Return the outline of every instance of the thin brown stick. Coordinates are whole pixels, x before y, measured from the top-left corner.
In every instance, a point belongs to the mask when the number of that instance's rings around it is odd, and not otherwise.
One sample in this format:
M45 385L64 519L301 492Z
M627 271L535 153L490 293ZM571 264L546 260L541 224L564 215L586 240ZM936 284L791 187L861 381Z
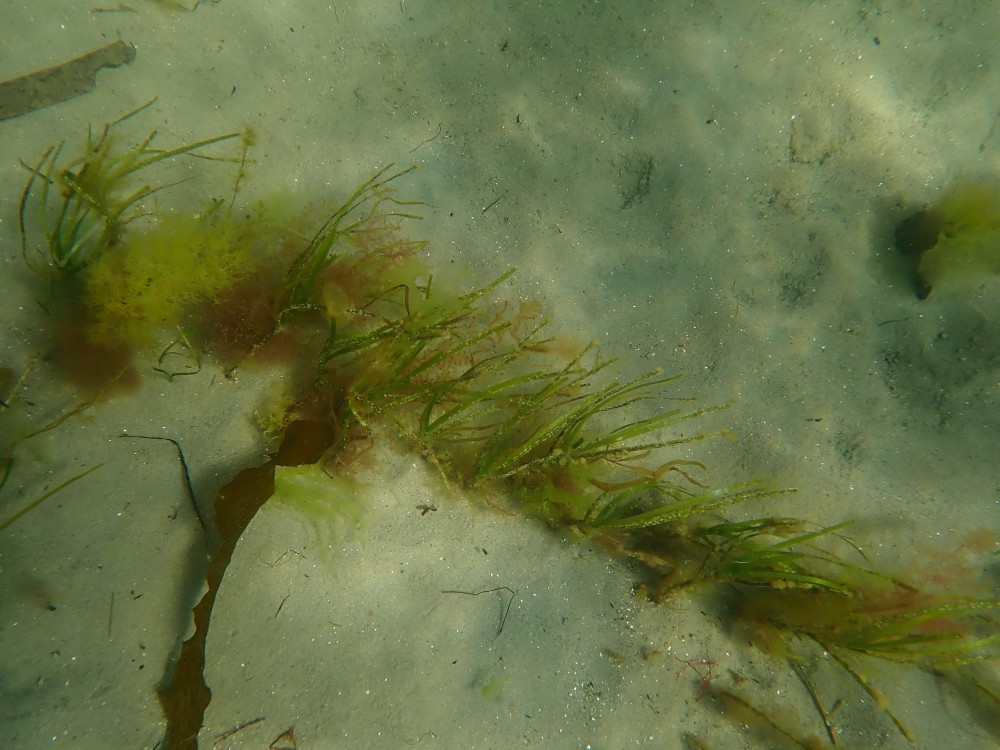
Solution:
M500 591L505 591L509 592L510 596L497 632L494 638L497 638L501 634L513 601L516 595L514 590L506 586L502 586L485 590L475 592L456 590L442 590L442 594L459 594L471 596L477 596L484 594Z

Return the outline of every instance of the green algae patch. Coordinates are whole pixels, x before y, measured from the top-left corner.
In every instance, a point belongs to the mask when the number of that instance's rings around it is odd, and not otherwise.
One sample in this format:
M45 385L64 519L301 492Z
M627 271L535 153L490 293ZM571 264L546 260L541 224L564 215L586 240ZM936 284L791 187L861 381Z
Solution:
M275 471L275 489L265 508L274 511L291 511L307 521L324 549L346 535L364 531L368 514L368 507L363 498L365 488L357 481L329 472L319 463L301 466L278 466Z
M180 214L169 214L159 218L156 226L141 233L127 236L112 253L103 253L83 272L86 306L91 314L87 334L93 343L131 345L141 349L158 344L162 333L180 326L189 310L197 304L213 300L249 273L253 259L245 246L237 241L237 230L231 221Z
M940 228L937 242L920 257L917 272L926 286L934 291L966 288L988 278L1000 276L1000 185L987 182L971 182L958 185L947 194L933 211Z
M641 580L635 593L658 604L691 587L710 589L727 602L722 614L780 669L787 662L813 698L832 742L835 729L803 664L842 669L907 738L911 734L868 675L872 658L929 670L948 670L985 692L991 687L967 669L1000 657L1000 602L962 595L931 596L905 581L871 570L855 543L843 535L849 521L819 525L771 515L766 503L784 492L755 481L714 486L704 463L687 457L691 443L714 436L690 429L690 422L722 407L688 406L689 396L676 392L677 378L655 370L628 379L594 343L571 348L550 333L539 303L509 304L511 270L471 290L446 271L436 276L421 243L402 238L398 226L417 202L396 199L391 184L411 170L385 166L305 227L298 224L312 208L292 209L285 197L255 208L237 205L253 131L241 134L242 155L220 159L236 165L230 200L207 197L196 214L178 213L148 199L175 183L135 182L141 171L241 135L236 132L166 150L152 147L154 132L137 146L119 148L111 130L137 110L88 138L82 154L63 163L61 145L46 152L32 170L19 207L22 251L28 264L51 282L43 307L80 340L134 354L136 360L169 339L152 370L171 378L183 372L168 364L178 358L199 368L202 356L227 364L226 378L244 365L282 363L283 384L257 411L260 430L280 443L267 463L239 472L217 495L206 530L215 529L205 576L208 592L194 608L195 631L165 675L159 695L168 724L162 748L193 748L211 695L203 671L213 604L240 536L262 507L291 510L305 518L329 549L336 532L364 528L366 509L360 484L350 479L351 464L381 440L421 456L452 493L518 509L624 560ZM920 273L930 286L998 271L999 200L991 188L977 187L954 193L938 210L940 237L926 252ZM506 678L498 673L477 686L486 700L501 697ZM734 697L728 713L756 710Z

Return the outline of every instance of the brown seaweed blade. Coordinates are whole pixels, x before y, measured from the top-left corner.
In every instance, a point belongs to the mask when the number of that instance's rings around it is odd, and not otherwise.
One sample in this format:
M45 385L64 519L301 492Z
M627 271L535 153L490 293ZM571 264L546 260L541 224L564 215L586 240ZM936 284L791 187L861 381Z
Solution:
M218 539L210 556L206 572L207 591L193 610L195 632L181 647L179 657L167 674L158 695L167 723L166 734L160 746L161 750L196 750L205 712L211 700L211 694L204 677L206 646L212 611L225 574L240 537L261 507L274 493L274 475L276 466L296 466L315 462L334 441L335 435L325 422L297 421L289 425L276 455L263 465L243 470L219 492L215 505L215 525Z
M116 67L131 62L136 57L136 47L121 39L66 62L0 83L0 120L12 118L68 100L89 92L96 87L96 73L104 67Z

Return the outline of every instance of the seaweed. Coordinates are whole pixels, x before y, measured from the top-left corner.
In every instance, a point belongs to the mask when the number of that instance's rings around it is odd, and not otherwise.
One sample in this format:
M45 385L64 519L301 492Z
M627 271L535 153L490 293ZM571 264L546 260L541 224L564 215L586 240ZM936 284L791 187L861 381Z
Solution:
M118 241L127 225L146 214L141 203L156 193L179 183L157 185L137 184L137 179L152 166L179 156L193 154L211 145L240 137L241 133L235 132L200 140L164 150L152 145L158 131L153 130L137 146L121 148L115 137L115 128L153 105L153 99L104 126L97 135L88 130L87 140L79 155L66 161L62 160L64 142L48 148L30 169L31 175L22 193L18 210L22 257L30 267L40 273L74 274L85 267ZM37 203L37 229L42 237L42 245L29 248L28 208L34 197ZM32 253L40 255L44 266L38 269L32 261ZM37 180L40 185L37 196L33 192Z
M0 532L13 524L26 514L35 509L47 500L69 486L82 479L99 468L104 464L97 464L60 483L25 505L7 518L0 522ZM0 484L0 491L6 483L13 467L13 460L8 460L5 466L4 475Z
M400 200L392 189L412 168L382 167L337 204L301 239L275 219L237 220L236 201L254 134L244 130L230 205L210 199L197 219L181 219L160 209L145 223L145 199L169 186L134 185L136 176L155 164L240 136L234 132L164 151L152 147L154 132L133 149L117 149L111 130L144 109L144 105L88 137L81 155L62 164L62 146L47 150L33 168L19 206L22 252L28 264L38 263L26 229L28 205L37 200L43 274L82 278L92 337L94 320L103 321L100 338L140 346L144 334L176 327L152 368L170 380L238 350L237 366L248 366L281 349L291 358L293 381L265 411L266 432L282 436L274 455L262 465L240 471L221 491L204 526L218 530L205 572L209 591L194 609L196 629L165 676L159 697L169 724L163 747L192 747L211 694L204 677L205 649L215 597L242 532L274 493L277 469L303 467L278 475L279 484L294 484L291 501L303 512L329 516L313 502L300 502L330 472L338 475L330 490L348 480L353 449L392 434L429 461L447 488L469 497L514 499L513 507L632 561L642 580L636 592L658 603L695 587L721 594L731 626L744 629L756 647L799 674L831 739L835 737L818 692L799 667L822 651L882 709L905 737L913 737L860 665L867 659L891 661L960 678L969 668L1000 656L996 600L931 594L873 568L857 546L843 535L850 521L819 525L762 511L747 519L727 515L733 508L753 509L794 490L772 487L759 479L713 487L705 463L689 456L690 445L714 433L672 431L729 405L691 406L678 378L656 370L623 377L595 343L569 347L549 334L549 324L535 304L513 311L499 297L514 269L471 289L433 275L419 244L400 237L400 224L420 202ZM152 273L167 262L176 235L204 251L189 257L178 273L164 269L175 307L133 319L118 315L109 299L146 300L129 285L125 294L111 283L135 262ZM718 701L805 748L815 744L777 726L737 694L718 694ZM236 318L252 308L264 312L237 348L217 321ZM203 258L213 258L210 273L195 270ZM192 367L166 367L179 356ZM987 700L996 694L976 680Z
M909 741L914 741L913 733L895 712L885 695L866 675L865 662L871 660L895 662L935 674L946 672L956 681L978 680L969 667L1000 658L1000 600L971 598L957 594L929 595L904 581L824 555L807 553L807 557L836 567L836 571L803 576L799 562L783 577L776 577L767 588L739 585L734 620L746 630L753 643L770 655L800 664L816 657L816 647L865 692Z
M93 90L97 84L97 73L104 68L113 68L130 63L136 58L135 45L119 39L68 61L12 79L0 82L0 120L16 117L83 95Z
M278 317L279 324L286 323L294 313L320 310L312 300L319 275L331 266L339 257L331 251L339 241L372 222L384 204L388 202L397 205L419 205L419 202L405 202L394 199L389 190L390 183L415 169L416 164L386 176L393 164L384 167L356 188L354 192L336 209L318 229L305 249L298 255L285 276L283 284L285 300ZM391 213L387 216L419 218L410 213Z
M15 450L21 441L43 434L57 427L65 421L84 411L93 404L92 400L85 401L73 408L65 410L55 419L41 427L27 433L14 435L17 431L12 429L9 423L11 407L17 394L34 368L37 358L33 358L24 369L16 381L8 384L8 380L12 379L12 370L5 368L0 369L0 374L3 378L3 385L7 391L0 402L0 425L3 429L2 436L4 441L0 448L0 462L2 466L0 480L0 497L14 472L16 464ZM97 464L63 481L22 506L6 518L0 521L0 531L4 530L60 492L100 468L104 464Z

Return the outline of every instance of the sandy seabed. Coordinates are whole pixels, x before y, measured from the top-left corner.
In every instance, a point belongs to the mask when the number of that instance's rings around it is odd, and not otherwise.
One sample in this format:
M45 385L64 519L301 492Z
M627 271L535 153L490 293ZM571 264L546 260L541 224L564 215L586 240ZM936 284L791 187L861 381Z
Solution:
M118 3L9 2L2 80L55 64L120 38L136 45L134 62L99 72L94 92L0 124L0 312L5 365L19 371L38 354L47 326L20 256L17 205L27 174L20 164L158 96L137 127L173 144L253 125L259 141L246 191L343 195L387 162L421 164L397 189L428 204L408 233L427 240L433 263L462 263L486 281L512 266L519 268L511 298L541 298L559 330L619 355L626 376L658 367L686 375L677 392L706 404L736 401L702 426L728 429L734 437L690 447L719 484L755 477L800 490L767 510L828 524L856 518L853 534L878 564L921 577L974 576L985 536L997 529L1000 360L998 281L920 301L893 245L895 224L963 178L996 175L1000 166L998 3L461 2L361 0L203 3L191 13L140 0ZM322 529L277 508L259 513L238 546L213 617L206 677L213 691L201 746L265 748L292 726L298 748L680 747L687 732L725 749L750 746L740 727L700 700L703 676L752 684L763 702L813 735L824 733L802 684L730 634L711 604L687 596L657 607L635 599L630 567L533 523L448 494L420 459L387 449L357 499L357 522ZM182 438L198 494L206 498L264 452L253 427L267 372L229 380L209 366L199 376L167 382L151 373L137 393L101 404L30 442L0 500L0 519L87 466L104 465L0 534L0 736L9 747L155 747L164 730L155 692L199 593L199 528L191 516L175 453L165 444L117 439L121 432ZM923 748L980 749L992 741L959 698L927 676L883 667L874 675ZM910 747L852 682L829 686L844 747ZM25 423L43 425L74 397L58 377L37 364L16 404Z

